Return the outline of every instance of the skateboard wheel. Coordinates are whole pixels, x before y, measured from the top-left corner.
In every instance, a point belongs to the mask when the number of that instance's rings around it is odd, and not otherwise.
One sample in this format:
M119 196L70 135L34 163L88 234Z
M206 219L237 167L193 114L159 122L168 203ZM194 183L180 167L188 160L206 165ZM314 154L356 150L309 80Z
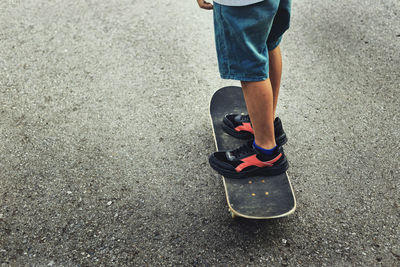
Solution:
M231 216L234 220L237 216L236 215L236 214L231 211L230 210Z

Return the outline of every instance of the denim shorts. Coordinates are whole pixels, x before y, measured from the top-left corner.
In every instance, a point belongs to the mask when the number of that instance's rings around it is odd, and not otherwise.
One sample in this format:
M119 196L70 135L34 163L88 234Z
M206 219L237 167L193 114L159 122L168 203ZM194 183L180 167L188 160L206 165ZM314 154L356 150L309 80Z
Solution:
M215 38L219 69L221 78L245 81L261 81L268 79L269 67L268 51L276 48L279 44L282 38L283 33L289 28L290 20L291 0L265 0L258 3L246 6L225 6L214 2L214 10L213 8Z

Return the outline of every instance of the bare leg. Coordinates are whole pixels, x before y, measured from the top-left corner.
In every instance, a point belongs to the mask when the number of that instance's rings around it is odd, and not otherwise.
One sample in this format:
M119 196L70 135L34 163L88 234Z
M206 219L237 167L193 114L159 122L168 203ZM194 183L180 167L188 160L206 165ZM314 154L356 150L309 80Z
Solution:
M269 79L258 82L241 82L246 104L253 126L256 144L266 149L272 149L275 145L274 126L273 122L275 118L280 86L282 70L282 60L280 48L279 46L268 52L269 60Z
M270 79L256 82L241 82L245 100L248 112L249 113L254 131L255 139L255 143L259 146L265 149L271 149L275 147L274 124L273 125L274 117L274 111L273 107L274 97Z
M271 82L273 94L273 111L274 117L275 119L276 110L278 99L280 86L282 70L282 60L280 48L279 46L274 49L268 52L269 60L269 77Z

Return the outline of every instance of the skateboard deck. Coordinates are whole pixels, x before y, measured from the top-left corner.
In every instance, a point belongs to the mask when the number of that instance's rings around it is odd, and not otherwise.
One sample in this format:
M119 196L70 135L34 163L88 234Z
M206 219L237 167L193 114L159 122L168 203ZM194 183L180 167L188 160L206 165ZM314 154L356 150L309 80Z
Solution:
M222 177L227 201L232 217L238 216L251 219L269 219L283 217L288 215L294 212L296 208L296 201L290 181L286 171L285 173L274 176L258 176L241 179L235 179ZM229 113L247 113L246 107L241 87L233 86L224 87L215 92L211 100L210 107L210 112L216 147L217 151L223 151L237 148L247 141L241 140L227 134L222 127L222 121L224 116Z

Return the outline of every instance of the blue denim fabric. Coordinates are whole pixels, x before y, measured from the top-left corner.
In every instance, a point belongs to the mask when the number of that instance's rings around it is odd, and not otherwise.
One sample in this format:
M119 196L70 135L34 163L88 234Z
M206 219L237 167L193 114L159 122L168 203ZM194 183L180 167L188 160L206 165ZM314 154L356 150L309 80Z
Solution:
M289 28L291 4L291 0L266 0L252 5L236 7L232 6L225 6L214 2L214 22L215 38L218 60L220 74L222 79L231 79L243 81L261 81L268 78L269 69L268 62L268 50L272 50L278 46L282 38L283 33Z

